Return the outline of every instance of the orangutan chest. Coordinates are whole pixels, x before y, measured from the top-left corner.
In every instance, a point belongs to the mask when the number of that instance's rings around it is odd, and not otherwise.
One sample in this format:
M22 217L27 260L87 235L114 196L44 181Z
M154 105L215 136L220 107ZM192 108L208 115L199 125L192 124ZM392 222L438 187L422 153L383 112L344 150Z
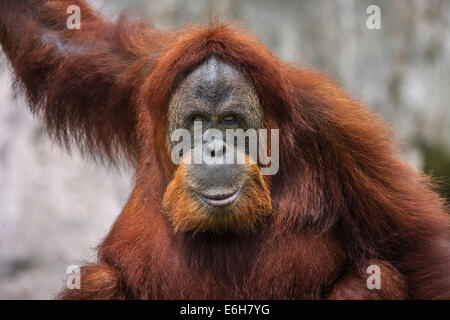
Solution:
M155 261L153 268L154 273L151 282L152 297L159 299L312 299L321 298L324 291L337 277L343 270L346 264L345 252L333 236L328 235L320 236L307 234L278 237L259 243L250 243L236 247L231 243L215 246L205 245L194 248L190 247L178 247L169 255L163 254L169 258L164 261Z

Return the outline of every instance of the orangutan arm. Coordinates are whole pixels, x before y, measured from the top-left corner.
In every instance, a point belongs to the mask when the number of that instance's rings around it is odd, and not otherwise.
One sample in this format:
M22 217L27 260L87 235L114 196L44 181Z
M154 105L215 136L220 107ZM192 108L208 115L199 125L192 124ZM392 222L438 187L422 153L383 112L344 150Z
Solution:
M375 260L366 264L366 266L374 265L379 267L380 273L380 289L375 288L371 289L368 288L367 281L371 274L366 273L367 268L359 270L355 269L351 269L335 282L329 294L328 299L335 300L391 300L406 299L408 298L405 279L396 269L393 265L383 261Z
M88 265L81 268L81 282L80 289L69 289L67 288L62 291L59 298L63 300L99 300L124 299L126 298L123 292L121 284L119 272L112 268L105 265L96 264L92 265Z
M114 161L123 156L133 162L136 157L136 139L135 135L136 115L135 99L136 91L147 75L164 37L157 29L146 23L137 21L129 21L123 17L116 23L109 22L94 10L83 0L0 0L0 44L16 76L16 88L25 93L32 111L42 116L49 131L52 135L67 146L75 144L95 155ZM80 19L80 29L70 29L67 22L70 17L70 7L79 7Z

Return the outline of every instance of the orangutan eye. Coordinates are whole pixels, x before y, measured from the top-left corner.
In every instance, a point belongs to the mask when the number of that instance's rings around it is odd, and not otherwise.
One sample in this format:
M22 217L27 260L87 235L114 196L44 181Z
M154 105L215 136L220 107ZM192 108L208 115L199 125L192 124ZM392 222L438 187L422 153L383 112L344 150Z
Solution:
M199 114L194 114L196 115L193 115L191 119L192 121L193 122L198 121L202 121L204 120L203 116Z
M237 117L233 114L228 114L224 116L223 119L224 124L229 125L234 125L237 121Z

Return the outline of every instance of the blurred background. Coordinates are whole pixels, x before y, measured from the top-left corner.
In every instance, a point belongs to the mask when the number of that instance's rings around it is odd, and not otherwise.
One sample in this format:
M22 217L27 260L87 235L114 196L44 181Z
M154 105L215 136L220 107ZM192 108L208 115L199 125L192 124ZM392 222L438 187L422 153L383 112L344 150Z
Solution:
M134 16L146 19L161 28L182 26L185 22L206 23L211 12L225 22L239 22L259 38L282 59L326 73L381 116L393 127L402 157L415 168L431 174L439 181L439 192L450 200L450 1L399 0L395 1L365 0L280 0L276 1L262 0L152 0L121 1L117 0L90 0L91 4L113 20L125 8ZM11 76L5 58L1 53L0 66L0 299L51 299L65 283L67 266L93 260L95 256L95 247L106 234L125 203L131 187L132 172L128 169L108 168L84 159L75 151L69 156L48 138L40 122L32 117L21 97L14 99L10 88ZM369 5L378 5L381 10L381 29L370 30L365 23L371 14L365 13Z

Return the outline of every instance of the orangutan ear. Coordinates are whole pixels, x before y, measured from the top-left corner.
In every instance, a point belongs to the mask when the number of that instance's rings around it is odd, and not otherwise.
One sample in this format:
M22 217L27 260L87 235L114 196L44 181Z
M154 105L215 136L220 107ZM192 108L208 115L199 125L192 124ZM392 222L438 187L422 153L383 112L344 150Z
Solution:
M106 21L95 12L83 0L57 1L13 1L6 0L0 2L0 41L16 75L16 88L25 92L32 111L43 117L50 133L69 148L74 143L83 150L115 162L123 155L132 163L136 161L137 155L136 128L136 100L137 90L148 72L163 38L157 30L146 24L139 22L128 22L122 17L114 24ZM71 27L73 15L79 13L79 29Z

